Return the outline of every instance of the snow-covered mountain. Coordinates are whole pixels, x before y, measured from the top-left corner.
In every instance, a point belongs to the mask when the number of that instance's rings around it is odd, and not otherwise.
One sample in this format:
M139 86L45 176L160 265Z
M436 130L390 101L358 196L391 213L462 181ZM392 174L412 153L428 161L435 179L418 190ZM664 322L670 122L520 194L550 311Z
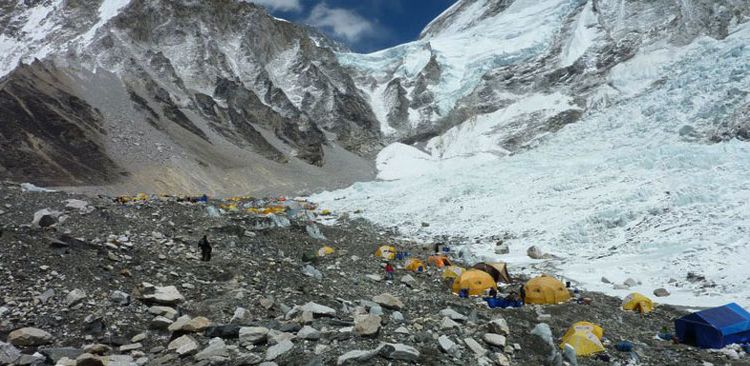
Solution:
M378 123L361 93L339 65L334 52L345 50L313 29L271 17L264 9L249 2L230 0L204 1L157 0L43 0L4 2L0 8L0 145L5 153L0 156L0 172L9 177L47 185L114 185L116 190L145 189L150 191L233 192L293 191L335 185L369 177L372 171L367 161L381 147Z
M744 258L750 255L750 143L750 3L745 1L531 0L461 0L428 26L417 41L369 55L339 53L340 62L351 69L358 86L368 95L384 135L400 141L385 148L377 159L380 180L314 196L326 208L348 212L427 240L444 235L461 238L466 256L493 257L496 237L510 238L511 254L501 257L534 273L553 270L594 289L626 295L600 280L602 276L619 283L631 277L644 283L632 289L647 293L664 286L674 293L663 302L710 305L732 299L750 306L750 286ZM528 259L524 250L534 244L562 259L542 262Z

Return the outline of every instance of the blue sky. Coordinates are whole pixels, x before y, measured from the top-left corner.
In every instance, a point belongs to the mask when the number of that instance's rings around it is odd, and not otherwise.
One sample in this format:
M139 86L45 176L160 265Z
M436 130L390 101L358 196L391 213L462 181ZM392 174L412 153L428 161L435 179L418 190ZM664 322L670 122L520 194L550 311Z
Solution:
M275 16L299 23L309 24L318 28L330 36L346 44L357 52L371 52L416 39L423 27L457 0L249 0L264 6Z

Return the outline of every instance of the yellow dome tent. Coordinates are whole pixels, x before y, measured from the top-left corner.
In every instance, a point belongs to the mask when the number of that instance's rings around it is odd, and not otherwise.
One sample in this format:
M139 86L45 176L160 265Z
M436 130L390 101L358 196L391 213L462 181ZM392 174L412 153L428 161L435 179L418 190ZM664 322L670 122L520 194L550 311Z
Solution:
M476 296L481 295L486 291L492 288L497 289L497 284L492 277L484 271L476 270L467 270L455 279L452 287L452 291L457 294L463 289L467 289L470 296Z
M600 339L603 335L603 329L599 326L589 322L578 322L571 326L563 337L560 346L563 349L567 343L574 348L577 356L588 356L605 351Z
M447 279L454 279L460 276L464 271L464 269L460 267L451 265L445 268L442 274L442 278Z
M556 279L546 275L542 275L528 281L524 287L525 295L524 303L529 304L556 304L567 301L571 296L568 290L563 283Z
M632 293L623 299L622 306L623 310L637 311L641 313L649 313L653 311L654 307L652 300L645 296L639 293Z
M409 271L418 272L424 272L425 268L424 263L420 260L415 258L411 258L406 261L405 270Z
M385 246L381 246L375 251L375 256L383 258L388 260L392 260L395 259L397 251L395 247L391 246L383 245Z
M317 255L320 257L324 257L334 253L335 252L334 248L333 248L329 246L324 246L318 250Z

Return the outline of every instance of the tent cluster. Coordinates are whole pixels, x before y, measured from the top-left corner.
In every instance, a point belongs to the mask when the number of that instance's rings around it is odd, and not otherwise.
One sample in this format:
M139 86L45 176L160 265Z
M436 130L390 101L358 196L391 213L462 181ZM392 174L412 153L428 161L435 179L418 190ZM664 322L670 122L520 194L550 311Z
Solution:
M132 196L127 195L117 196L114 200L115 202L120 204L139 203L144 203L152 201L169 201L189 203L208 203L209 197L204 194L199 196L177 195L169 195L165 194L157 195L151 195L144 193L139 193Z

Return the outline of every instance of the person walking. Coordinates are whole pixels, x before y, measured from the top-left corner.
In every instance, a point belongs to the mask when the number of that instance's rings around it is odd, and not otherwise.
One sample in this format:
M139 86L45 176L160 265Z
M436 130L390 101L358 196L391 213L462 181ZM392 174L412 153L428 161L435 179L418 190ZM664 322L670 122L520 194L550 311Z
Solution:
M199 242L198 246L200 247L202 256L201 260L205 262L211 261L212 247L208 241L207 237L205 234Z
M392 281L394 278L394 274L395 270L393 266L392 266L390 262L387 262L384 269L386 273L386 279L390 281Z

